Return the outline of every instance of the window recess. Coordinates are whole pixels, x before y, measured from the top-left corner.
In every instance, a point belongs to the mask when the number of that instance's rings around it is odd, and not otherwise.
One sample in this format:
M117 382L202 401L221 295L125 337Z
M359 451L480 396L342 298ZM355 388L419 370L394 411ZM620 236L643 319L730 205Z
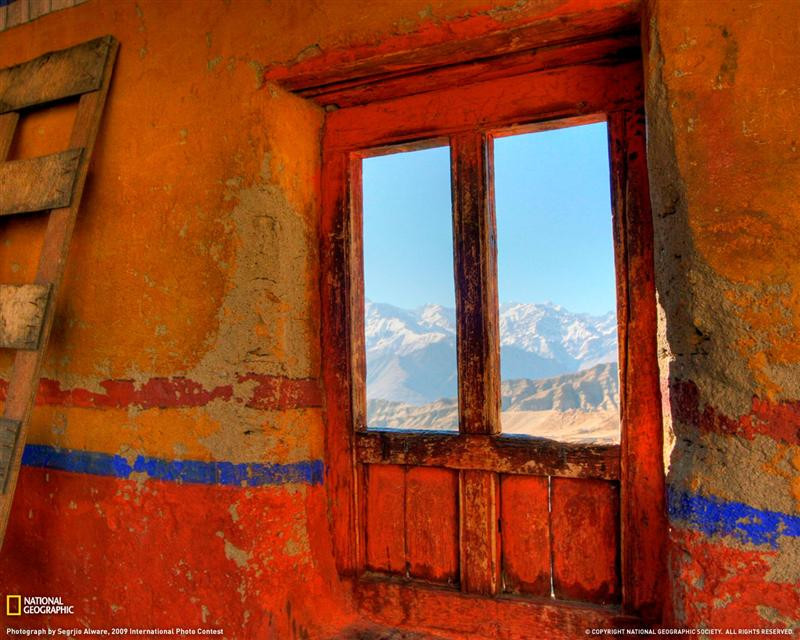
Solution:
M640 60L617 54L612 59L584 60L547 70L505 67L506 73L328 112L323 143L322 296L328 473L334 545L339 572L350 581L364 613L386 624L436 627L500 637L553 632L554 626L599 627L657 620L662 602L663 476L661 461L661 413L655 347L656 328L651 225L647 190ZM619 387L618 404L619 442L565 441L542 435L502 433L501 307L498 292L498 215L496 210L495 149L507 136L582 126L604 127L610 197L605 225L614 275L613 290L618 338ZM369 378L365 285L369 287L375 256L387 258L388 250L371 254L373 234L369 196L370 162L377 158L448 147L451 190L452 275L457 376L457 432L401 420L383 426L368 419ZM447 621L430 617L447 608Z

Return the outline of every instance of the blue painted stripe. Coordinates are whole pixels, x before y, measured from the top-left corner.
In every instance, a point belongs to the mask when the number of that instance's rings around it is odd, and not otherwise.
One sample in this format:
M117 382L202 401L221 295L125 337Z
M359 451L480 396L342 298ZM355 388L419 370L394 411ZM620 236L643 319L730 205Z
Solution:
M18 0L0 0L0 8L11 4Z
M23 453L22 465L127 479L134 473L143 473L152 479L192 484L250 487L296 483L313 485L322 483L324 468L323 462L319 460L304 461L287 464L208 462L196 460L171 460L139 455L132 464L122 456L97 452L57 448L46 445L27 445Z
M767 544L777 548L778 536L800 537L800 516L775 511L761 510L740 502L728 502L715 497L687 493L668 487L668 509L671 519L681 521L709 536L714 535L731 536L742 542L760 545Z

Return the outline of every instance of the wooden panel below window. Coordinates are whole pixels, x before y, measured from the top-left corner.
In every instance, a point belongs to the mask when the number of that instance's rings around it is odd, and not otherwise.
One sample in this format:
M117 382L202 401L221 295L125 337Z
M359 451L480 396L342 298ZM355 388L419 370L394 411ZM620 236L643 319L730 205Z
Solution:
M550 596L550 551L548 477L541 477L508 475L501 478L501 517L502 563L504 591L512 593L522 593L546 597Z
M403 466L389 465L365 466L366 494L365 516L366 520L366 567L368 570L405 575L406 565L404 516L405 506L405 470Z
M499 583L499 556L498 513L499 485L497 474L485 471L464 470L460 471L460 562L462 591L475 594L492 595L497 594Z
M620 599L619 559L619 484L600 480L551 478L551 530L553 561L553 584L556 598L561 599L586 601L602 604L618 603Z
M458 565L458 512L457 508L458 484L458 472L445 469L416 467L409 469L406 476L406 539L409 577L453 584L457 583Z

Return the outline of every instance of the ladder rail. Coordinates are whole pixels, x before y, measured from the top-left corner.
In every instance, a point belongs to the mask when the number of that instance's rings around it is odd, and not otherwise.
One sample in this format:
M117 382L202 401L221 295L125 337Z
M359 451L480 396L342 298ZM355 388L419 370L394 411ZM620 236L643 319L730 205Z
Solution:
M70 205L50 210L34 283L50 286L51 298L44 311L38 349L17 351L13 362L2 416L5 421L19 422L18 433L4 487L0 487L0 542L4 540L30 421L38 388L41 369L54 320L57 296L64 273L71 240L94 146L109 89L113 67L119 45L115 39L107 36L109 46L100 88L81 95L67 148L84 148L78 167ZM6 159L18 120L18 113L0 114L0 160Z

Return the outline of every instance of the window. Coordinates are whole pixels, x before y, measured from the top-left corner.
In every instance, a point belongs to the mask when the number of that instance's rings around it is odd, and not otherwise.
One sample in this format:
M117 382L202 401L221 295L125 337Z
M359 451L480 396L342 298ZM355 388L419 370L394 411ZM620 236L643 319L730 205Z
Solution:
M335 110L327 115L323 148L322 296L328 466L334 544L340 573L350 579L363 610L378 621L504 637L520 633L546 635L554 620L577 628L616 625L622 613L657 620L661 604L663 485L660 400L655 348L655 296L639 60L621 56L595 63L577 63L539 72L505 66L505 73L469 82L444 82L428 91ZM501 348L514 343L507 333L514 316L504 293L532 267L544 285L549 277L566 297L580 291L575 278L592 280L584 289L585 306L561 321L576 334L592 334L556 368L553 362L533 362L530 351ZM543 394L555 384L586 396L605 413L594 426L578 425L585 437L567 434L569 425L507 414L515 388L532 384ZM535 220L535 206L516 213L507 203L517 169L533 176L562 166L558 184L545 176L527 197L563 204L556 221ZM399 333L441 345L454 344L455 366L420 357L410 364L386 348ZM553 271L568 246L580 253L581 273ZM544 249L528 260L511 245L521 240L552 250L548 267ZM447 282L452 282L454 314L447 309ZM423 193L429 181L438 182L437 196ZM509 145L522 145L511 163L507 162ZM415 365L422 381L408 382ZM565 196L591 203L564 204ZM436 611L447 611L446 619L432 619ZM561 196L543 193L560 185ZM577 236L572 244L565 243L563 233ZM451 212L446 208L449 173Z
M571 126L568 119L554 128L494 138L494 163L498 256L498 284L501 357L501 432L544 437L567 442L616 443L620 441L616 291L608 151L608 130L606 121Z
M456 336L449 147L445 146L367 157L362 160L362 180L365 311L366 393L366 428L397 428L458 430Z

